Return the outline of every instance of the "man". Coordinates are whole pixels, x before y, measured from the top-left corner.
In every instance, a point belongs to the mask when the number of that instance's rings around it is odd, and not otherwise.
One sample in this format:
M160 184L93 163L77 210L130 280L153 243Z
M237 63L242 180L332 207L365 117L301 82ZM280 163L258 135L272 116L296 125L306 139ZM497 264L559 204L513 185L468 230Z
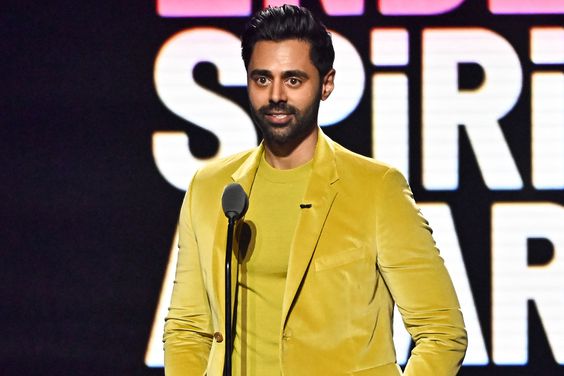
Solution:
M416 345L403 374L408 375L455 375L466 351L466 332L453 286L433 241L430 228L416 207L405 179L394 169L348 151L326 137L317 126L319 102L328 98L334 88L333 49L330 36L322 24L304 8L286 5L257 12L242 35L242 55L247 70L248 92L253 120L263 133L263 143L257 148L208 165L195 175L185 198L180 215L180 248L174 289L164 336L166 375L222 375L224 359L224 278L226 219L220 206L223 189L229 183L238 182L250 196L249 211L240 222L233 259L240 266L232 279L235 286L233 375L402 375L396 361L392 338L392 315L395 302Z

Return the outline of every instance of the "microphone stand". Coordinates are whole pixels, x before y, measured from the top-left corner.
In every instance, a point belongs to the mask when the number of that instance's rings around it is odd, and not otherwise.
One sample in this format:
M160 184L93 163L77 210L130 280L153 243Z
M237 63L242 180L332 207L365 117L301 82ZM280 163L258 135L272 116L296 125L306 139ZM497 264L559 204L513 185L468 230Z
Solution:
M232 348L233 346L231 317L232 319L231 304L231 268L232 250L234 226L236 221L235 217L228 217L227 242L226 249L225 272L225 339L226 343L225 347L224 376L232 376Z
M232 376L232 356L233 340L231 300L231 264L233 243L234 227L236 220L241 218L247 210L248 206L248 197L239 183L232 183L225 187L222 197L222 205L224 213L228 219L228 226L225 259L225 354L223 376Z

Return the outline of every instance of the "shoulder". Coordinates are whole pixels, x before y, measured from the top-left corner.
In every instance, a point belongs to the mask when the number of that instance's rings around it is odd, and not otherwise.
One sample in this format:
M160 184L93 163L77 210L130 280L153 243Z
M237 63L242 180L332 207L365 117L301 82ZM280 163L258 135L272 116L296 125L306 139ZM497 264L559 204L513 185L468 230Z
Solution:
M334 150L336 167L340 176L346 177L351 175L358 178L363 178L374 180L375 178L379 179L383 179L390 174L397 174L401 175L393 166L362 155L354 152L346 148L334 141L331 141Z
M191 212L198 213L200 220L203 213L209 212L217 214L216 207L220 204L223 191L226 185L232 182L232 175L234 174L256 149L251 149L223 158L218 159L207 163L195 173L188 188L185 198L183 206L190 207Z
M255 148L209 162L199 169L196 172L192 178L188 189L189 195L193 201L200 202L206 202L209 200L217 200L221 195L226 185L233 181L232 177L251 156L257 149Z
M335 158L335 164L339 178L339 185L341 189L353 191L355 196L360 195L370 195L376 197L378 200L389 195L405 195L408 197L412 196L411 189L407 180L399 170L388 164L356 153L331 140Z
M226 157L215 160L208 163L197 171L193 179L193 184L197 182L199 184L207 182L218 181L230 178L230 177L247 159L257 148L254 148Z

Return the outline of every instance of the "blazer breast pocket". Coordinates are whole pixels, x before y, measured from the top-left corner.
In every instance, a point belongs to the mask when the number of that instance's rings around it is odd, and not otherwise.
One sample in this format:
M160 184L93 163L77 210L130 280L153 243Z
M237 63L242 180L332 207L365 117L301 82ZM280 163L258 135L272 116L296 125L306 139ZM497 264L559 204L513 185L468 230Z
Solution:
M322 256L321 256L314 260L315 270L318 272L342 266L361 260L368 258L368 251L366 247L359 248L355 248Z

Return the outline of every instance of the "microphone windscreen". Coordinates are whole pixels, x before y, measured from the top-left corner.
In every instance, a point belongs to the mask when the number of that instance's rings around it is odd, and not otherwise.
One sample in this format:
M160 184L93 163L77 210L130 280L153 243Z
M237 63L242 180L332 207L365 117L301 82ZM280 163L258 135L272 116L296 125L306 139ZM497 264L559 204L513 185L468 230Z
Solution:
M222 204L223 210L226 216L231 219L238 219L242 217L245 213L248 207L248 197L243 189L240 184L236 183L231 183L225 187L222 198Z

